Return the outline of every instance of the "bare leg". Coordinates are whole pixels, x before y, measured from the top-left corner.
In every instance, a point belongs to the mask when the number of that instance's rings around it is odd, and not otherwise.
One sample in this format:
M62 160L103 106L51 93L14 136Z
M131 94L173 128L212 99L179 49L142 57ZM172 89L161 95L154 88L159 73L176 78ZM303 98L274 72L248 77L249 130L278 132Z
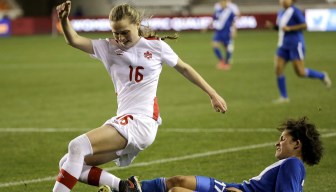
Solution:
M113 153L126 147L127 143L127 141L113 126L109 125L104 125L100 127L90 131L86 134L90 141L92 146L93 151L93 155L106 154ZM107 157L104 155L102 156L95 156L98 157ZM97 162L99 159L95 158ZM107 163L103 161L102 161L102 163Z
M328 75L328 73L319 71L313 69L307 68L305 68L303 60L294 60L293 62L293 66L296 73L299 77L305 77L314 79L318 79L322 81L327 87L331 87L332 82L331 81Z
M120 150L126 147L127 141L115 128L109 125L104 125L74 139L70 142L68 155L62 158L60 174L55 184L53 191L70 191L78 180L92 185L107 184L118 190L120 179L111 174L105 172L101 169L91 166L100 165L117 158L116 151Z
M188 189L180 187L175 187L171 189L170 188L169 192L193 192L193 190Z
M212 41L212 46L213 48L217 48L220 49L222 45L221 43L216 41Z
M293 66L296 74L300 77L306 77L306 73L304 65L304 61L302 60L294 60L293 62Z
M91 143L93 150L93 155L90 155L86 156L84 160L86 165L95 166L101 165L109 162L118 158L117 154L116 156L116 151L122 149L126 146L127 142L127 140L119 134L115 128L109 125L105 125L103 126L95 129L86 133ZM60 168L66 160L68 155L65 155L62 159L60 163ZM106 140L105 142L100 141L99 139Z
M278 77L283 75L284 73L285 66L287 62L283 58L276 56L275 61L275 68L276 76Z
M181 189L179 188L190 189L186 191L188 191L192 190L192 191L196 190L196 177L194 176L176 176L166 179L166 186L168 191L173 188L177 187L179 189L173 189L178 191Z
M85 162L87 165L94 166L98 166L109 162L118 158L118 157L115 152L111 152L109 153L105 153L99 154L88 156L85 157Z
M111 125L104 125L91 131L86 134L91 142L93 154L94 155L86 156L84 160L86 164L83 169L80 179L82 182L97 186L99 185L106 185L110 187L119 191L123 189L119 189L120 183L120 179L112 174L105 171L101 169L96 167L91 166L96 166L104 164L118 158L116 153L117 151L125 148L127 144L127 140Z

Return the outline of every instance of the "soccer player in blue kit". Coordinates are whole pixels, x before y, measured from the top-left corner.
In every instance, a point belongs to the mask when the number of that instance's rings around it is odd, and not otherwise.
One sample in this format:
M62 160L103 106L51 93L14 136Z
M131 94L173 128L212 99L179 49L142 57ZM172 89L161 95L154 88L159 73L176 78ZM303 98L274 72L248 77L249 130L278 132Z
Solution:
M290 101L287 94L286 83L284 72L285 67L287 62L290 61L293 63L294 70L299 77L306 77L315 79L319 79L324 82L327 87L331 87L331 81L327 73L318 71L308 68L304 68L305 45L303 33L303 30L307 28L306 22L303 14L294 4L296 0L280 0L280 4L283 8L278 14L276 27L271 22L266 22L266 26L271 27L279 31L278 47L275 60L277 81L278 88L280 92L280 98L274 101L276 103L285 103Z
M228 183L210 177L198 176L176 176L169 178L158 178L151 180L145 180L141 182L142 192L164 192L168 191L173 192L188 192L192 191L201 192L272 192L302 192L306 172L305 171L304 163L311 166L319 163L323 155L323 148L319 133L314 124L308 122L307 117L302 117L297 120L293 119L286 120L278 129L281 133L279 140L275 144L276 149L275 156L279 161L265 168L259 175L241 183Z
M213 21L210 25L212 24L215 31L212 43L212 46L215 54L219 61L218 65L217 63L217 68L220 69L225 70L229 70L231 66L230 65L230 61L232 57L233 50L233 46L231 28L232 27L234 23L235 13L233 9L229 7L229 0L220 0L215 6L215 11L213 17ZM224 58L221 51L221 46L225 46L224 47L226 51L226 56L224 60Z

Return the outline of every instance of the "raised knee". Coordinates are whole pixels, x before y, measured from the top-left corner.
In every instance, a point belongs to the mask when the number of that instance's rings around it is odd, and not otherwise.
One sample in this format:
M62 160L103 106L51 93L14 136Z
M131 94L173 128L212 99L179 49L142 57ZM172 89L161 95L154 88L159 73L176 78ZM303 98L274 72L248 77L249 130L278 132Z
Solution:
M301 72L298 74L296 74L300 77L306 77L306 73L304 71L302 72Z
M76 138L72 140L71 140L68 146L68 150L69 154L73 155L77 155L81 154L81 146L80 141Z
M279 76L283 75L283 69L280 67L276 67L275 69L275 73L278 77Z
M221 47L220 43L216 42L212 42L212 47L215 48L220 48Z
M299 71L295 73L298 75L296 76L302 77L306 77L306 75L305 71Z
M65 154L59 162L59 169L61 169L63 165L66 161L68 157L68 154L66 154L66 156Z
M90 142L87 136L86 135L82 135L77 137L70 142L68 146L68 151L69 157L76 156L85 156L93 153L92 147Z

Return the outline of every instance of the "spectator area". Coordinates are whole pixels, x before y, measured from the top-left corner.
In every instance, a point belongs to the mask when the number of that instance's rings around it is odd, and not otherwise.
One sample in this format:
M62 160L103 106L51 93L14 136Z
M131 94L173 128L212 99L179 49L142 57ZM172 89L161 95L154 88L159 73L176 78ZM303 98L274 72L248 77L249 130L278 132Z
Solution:
M190 15L195 15L212 14L213 10L213 5L219 0L103 0L99 1L85 0L72 0L73 6L73 10L76 10L79 6L83 10L84 16L106 16L109 12L113 6L124 3L130 4L138 8L139 10L144 11L146 16L169 15L173 16ZM231 0L238 5L240 9L242 14L247 13L259 13L273 13L278 11L280 7L278 0ZM332 7L336 8L336 5L333 3L329 3L326 1L336 1L336 0L298 0L298 5L301 9L314 8L328 8Z
M8 0L0 0L0 11L7 11L11 9L11 5L6 1Z
M232 0L232 2L237 4L243 14L245 13L258 12L263 13L276 12L281 8L278 2L279 1L271 0L256 0L258 1L252 0ZM319 8L335 8L336 10L336 0L298 0L296 5L302 9ZM219 0L193 0L194 4L192 7L192 13L195 14L205 14L209 12L209 10L213 11L213 5Z
M11 19L16 18L21 15L22 15L23 11L22 10L18 5L15 0L0 0L0 19L4 17L11 18Z
M139 9L144 10L147 12L157 13L168 14L183 14L187 15L190 14L191 8L193 4L193 0L113 0L111 4L115 5L123 3L128 3L138 8Z

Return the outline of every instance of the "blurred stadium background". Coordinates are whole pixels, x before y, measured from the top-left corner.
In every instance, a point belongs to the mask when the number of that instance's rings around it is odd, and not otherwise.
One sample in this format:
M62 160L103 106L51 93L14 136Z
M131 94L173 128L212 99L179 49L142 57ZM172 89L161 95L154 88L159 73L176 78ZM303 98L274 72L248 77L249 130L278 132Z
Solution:
M146 24L165 34L179 31L181 37L175 41L168 41L181 58L198 70L204 77L228 102L229 112L224 115L214 113L207 96L176 73L173 69L165 67L161 76L158 92L159 102L163 121L154 144L139 155L131 167L121 169L110 163L103 167L122 178L137 174L143 179L181 174L208 175L229 182L240 182L259 174L263 168L275 161L273 144L279 136L275 129L285 118L295 118L306 115L320 128L325 146L325 156L317 167L307 167L307 176L304 188L306 192L325 191L335 191L336 147L334 140L336 136L336 91L334 87L326 89L321 82L297 78L290 65L286 71L288 86L291 102L284 105L275 105L270 102L278 96L273 69L273 58L276 47L277 33L264 29L265 20L275 20L276 14L280 8L277 0L233 0L239 7L242 15L237 22L238 34L235 40L235 48L232 70L227 72L219 71L215 69L216 59L212 52L211 45L212 32L200 33L199 30L210 22L215 0L135 0L131 1L113 0L72 0L73 5L71 19L73 26L83 35L93 38L110 37L107 16L112 6L125 2L132 4L145 12L147 17ZM65 44L63 38L57 30L57 21L54 10L55 6L64 1L56 0L0 0L0 176L0 191L25 191L38 192L51 190L58 171L58 161L66 151L68 143L74 137L100 125L116 113L116 105L112 84L105 70L99 62ZM305 33L307 48L306 65L315 69L328 71L332 81L336 80L336 47L336 0L299 0L297 4L305 13L309 28ZM78 184L73 191L95 191L94 187Z
M151 26L160 30L196 30L208 23L216 0L140 0L100 0L96 1L84 0L73 0L72 16L75 20L73 21L80 31L109 31L108 21L104 20L113 6L120 3L129 3L145 11L148 18L152 17ZM22 35L41 34L55 32L55 23L57 20L55 17L55 7L63 0L0 0L0 36L17 35ZM242 16L237 22L238 28L247 29L263 28L266 19L274 20L276 12L279 8L278 1L274 0L260 0L256 1L246 0L235 1L239 6ZM335 0L299 0L297 4L306 13L309 30L336 30L335 13L336 4ZM167 19L168 18L184 17L175 20Z

